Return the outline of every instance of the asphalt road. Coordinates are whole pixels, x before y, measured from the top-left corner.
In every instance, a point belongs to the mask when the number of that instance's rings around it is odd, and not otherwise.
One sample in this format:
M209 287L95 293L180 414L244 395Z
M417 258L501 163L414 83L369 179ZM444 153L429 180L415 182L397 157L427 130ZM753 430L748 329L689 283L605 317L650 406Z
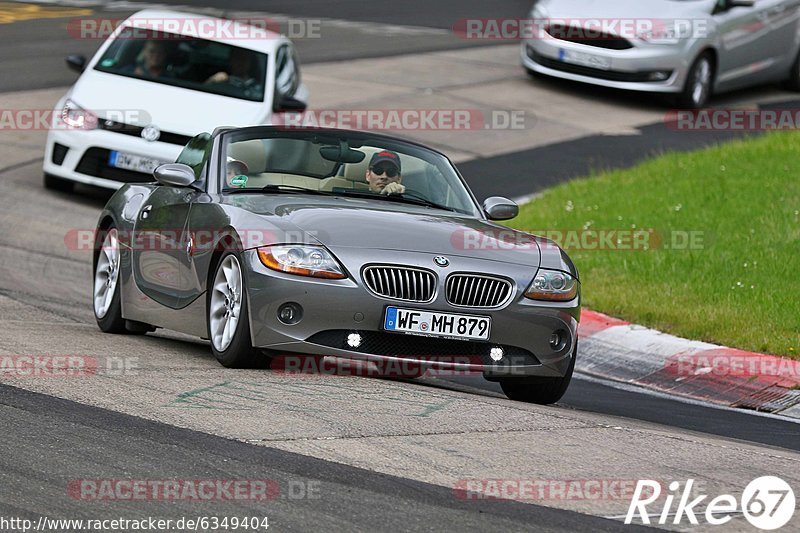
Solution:
M172 517L198 513L196 503L150 502L142 505L114 502L77 502L66 496L65 485L80 477L238 478L269 477L284 486L318 480L324 487L322 500L276 500L265 507L272 522L287 530L318 528L374 530L504 529L597 530L615 530L619 525L549 507L564 507L599 516L617 515L626 502L547 502L549 508L505 502L460 502L451 490L453 476L500 477L504 476L637 478L693 475L726 489L761 474L798 473L799 424L742 413L708 408L577 379L560 405L543 409L499 399L496 385L479 380L410 383L322 378L303 387L268 373L237 373L218 367L204 344L167 334L137 338L102 336L95 327L88 302L90 278L87 254L64 248L65 231L92 228L106 195L86 188L71 196L41 190L38 136L0 139L0 353L76 353L133 358L144 368L136 375L74 382L18 380L15 387L0 386L0 417L4 426L0 514L32 517L45 512L72 518L142 514ZM361 21L355 28L331 24L329 38L297 42L305 62L467 46L445 32L398 30L396 40L375 37L380 24L424 24L435 30L449 27L452 20L469 16L503 16L521 7L516 1L493 5L475 2L405 3L399 10L386 3L256 2L232 2L227 7ZM651 152L690 148L730 138L725 135L675 136L662 126L643 127L641 135L599 135L460 164L479 196L502 189L509 196L523 195L602 166L628 166ZM48 19L4 25L0 37L0 91L68 85L75 77L63 68L61 56L68 51L90 51L97 45L57 34L64 20ZM263 513L263 506L239 502L217 502L207 508L216 516ZM600 92L599 97L626 103L626 99ZM586 90L563 86L579 98ZM730 471L717 471L730 460ZM233 410L220 407L236 401Z
M0 469L0 516L26 518L36 523L40 518L93 519L110 517L174 519L202 516L229 517L268 517L271 531L450 531L456 523L460 530L495 531L529 531L533 523L543 532L618 531L618 522L532 504L485 500L478 502L454 498L452 489L376 473L271 448L260 447L154 422L0 384L0 415L4 428ZM173 501L155 498L135 501L82 498L67 490L71 483L85 479L152 479L155 473L157 480L264 480L271 489L266 500Z
M214 15L235 17L248 16L237 11L285 14L288 18L274 18L282 31L292 37L302 64L373 57L381 57L503 43L487 41L468 41L455 36L449 30L455 20L477 14L488 17L495 11L495 5L471 0L463 5L457 2L429 2L417 1L399 4L388 2L279 2L241 1L226 3L213 0L209 2L193 2L193 11L198 12L206 5ZM86 13L54 18L37 18L0 25L0 92L65 86L73 83L78 76L65 68L64 58L68 54L80 54L90 57L103 41L82 38L67 29L81 18L118 20L132 14L131 3L125 3L122 8L104 9L102 5L85 7ZM524 16L524 9L519 14L519 2L508 2L496 8L509 16ZM435 16L429 19L418 14L433 10ZM185 6L186 2L167 2L162 4ZM42 5L34 8L45 10L58 8ZM5 10L0 4L0 14ZM289 18L293 21L290 31Z
M794 421L771 416L759 416L747 411L727 409L671 398L667 395L654 394L633 387L597 380L577 373L559 405L567 408L654 423L699 433L703 433L793 450L800 451L800 424ZM499 384L486 381L480 377L465 377L446 380L452 383L502 395Z

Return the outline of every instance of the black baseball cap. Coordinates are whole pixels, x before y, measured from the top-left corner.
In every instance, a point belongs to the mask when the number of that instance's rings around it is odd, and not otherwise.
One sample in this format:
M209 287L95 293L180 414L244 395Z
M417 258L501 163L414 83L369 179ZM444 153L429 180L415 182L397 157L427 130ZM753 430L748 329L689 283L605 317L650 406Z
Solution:
M373 155L370 161L369 168L373 167L379 163L384 162L388 162L392 164L397 167L399 173L401 169L401 165L399 156L394 152L387 150L383 150L378 152Z

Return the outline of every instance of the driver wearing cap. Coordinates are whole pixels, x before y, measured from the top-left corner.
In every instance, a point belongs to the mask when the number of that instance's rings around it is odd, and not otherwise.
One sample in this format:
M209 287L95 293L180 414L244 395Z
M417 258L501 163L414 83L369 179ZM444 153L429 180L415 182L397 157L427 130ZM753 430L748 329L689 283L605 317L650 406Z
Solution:
M401 183L402 178L401 173L401 165L399 156L394 152L386 150L382 150L374 154L371 159L366 174L366 180L369 185L369 191L382 194L403 194L406 188Z

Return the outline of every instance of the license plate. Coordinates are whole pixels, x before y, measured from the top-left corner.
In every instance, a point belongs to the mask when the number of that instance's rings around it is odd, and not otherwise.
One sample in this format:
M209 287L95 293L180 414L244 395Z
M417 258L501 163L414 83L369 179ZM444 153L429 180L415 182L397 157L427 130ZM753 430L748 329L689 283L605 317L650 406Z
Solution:
M150 174L160 165L164 162L151 158L115 151L111 151L109 158L109 166L122 169L131 170L143 173Z
M611 67L611 60L608 58L587 53L569 50L561 49L559 51L559 60L563 62L604 70L609 70Z
M385 318L384 329L390 331L429 336L474 340L489 340L491 324L491 317L455 314L392 307L388 307Z

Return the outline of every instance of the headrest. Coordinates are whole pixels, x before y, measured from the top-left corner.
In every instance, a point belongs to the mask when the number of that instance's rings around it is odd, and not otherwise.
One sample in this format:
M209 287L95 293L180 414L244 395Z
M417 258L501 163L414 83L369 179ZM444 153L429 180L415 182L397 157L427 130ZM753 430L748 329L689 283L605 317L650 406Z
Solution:
M266 169L267 163L264 143L258 139L243 141L229 144L227 156L243 162L248 166L250 174L257 174L262 173Z

